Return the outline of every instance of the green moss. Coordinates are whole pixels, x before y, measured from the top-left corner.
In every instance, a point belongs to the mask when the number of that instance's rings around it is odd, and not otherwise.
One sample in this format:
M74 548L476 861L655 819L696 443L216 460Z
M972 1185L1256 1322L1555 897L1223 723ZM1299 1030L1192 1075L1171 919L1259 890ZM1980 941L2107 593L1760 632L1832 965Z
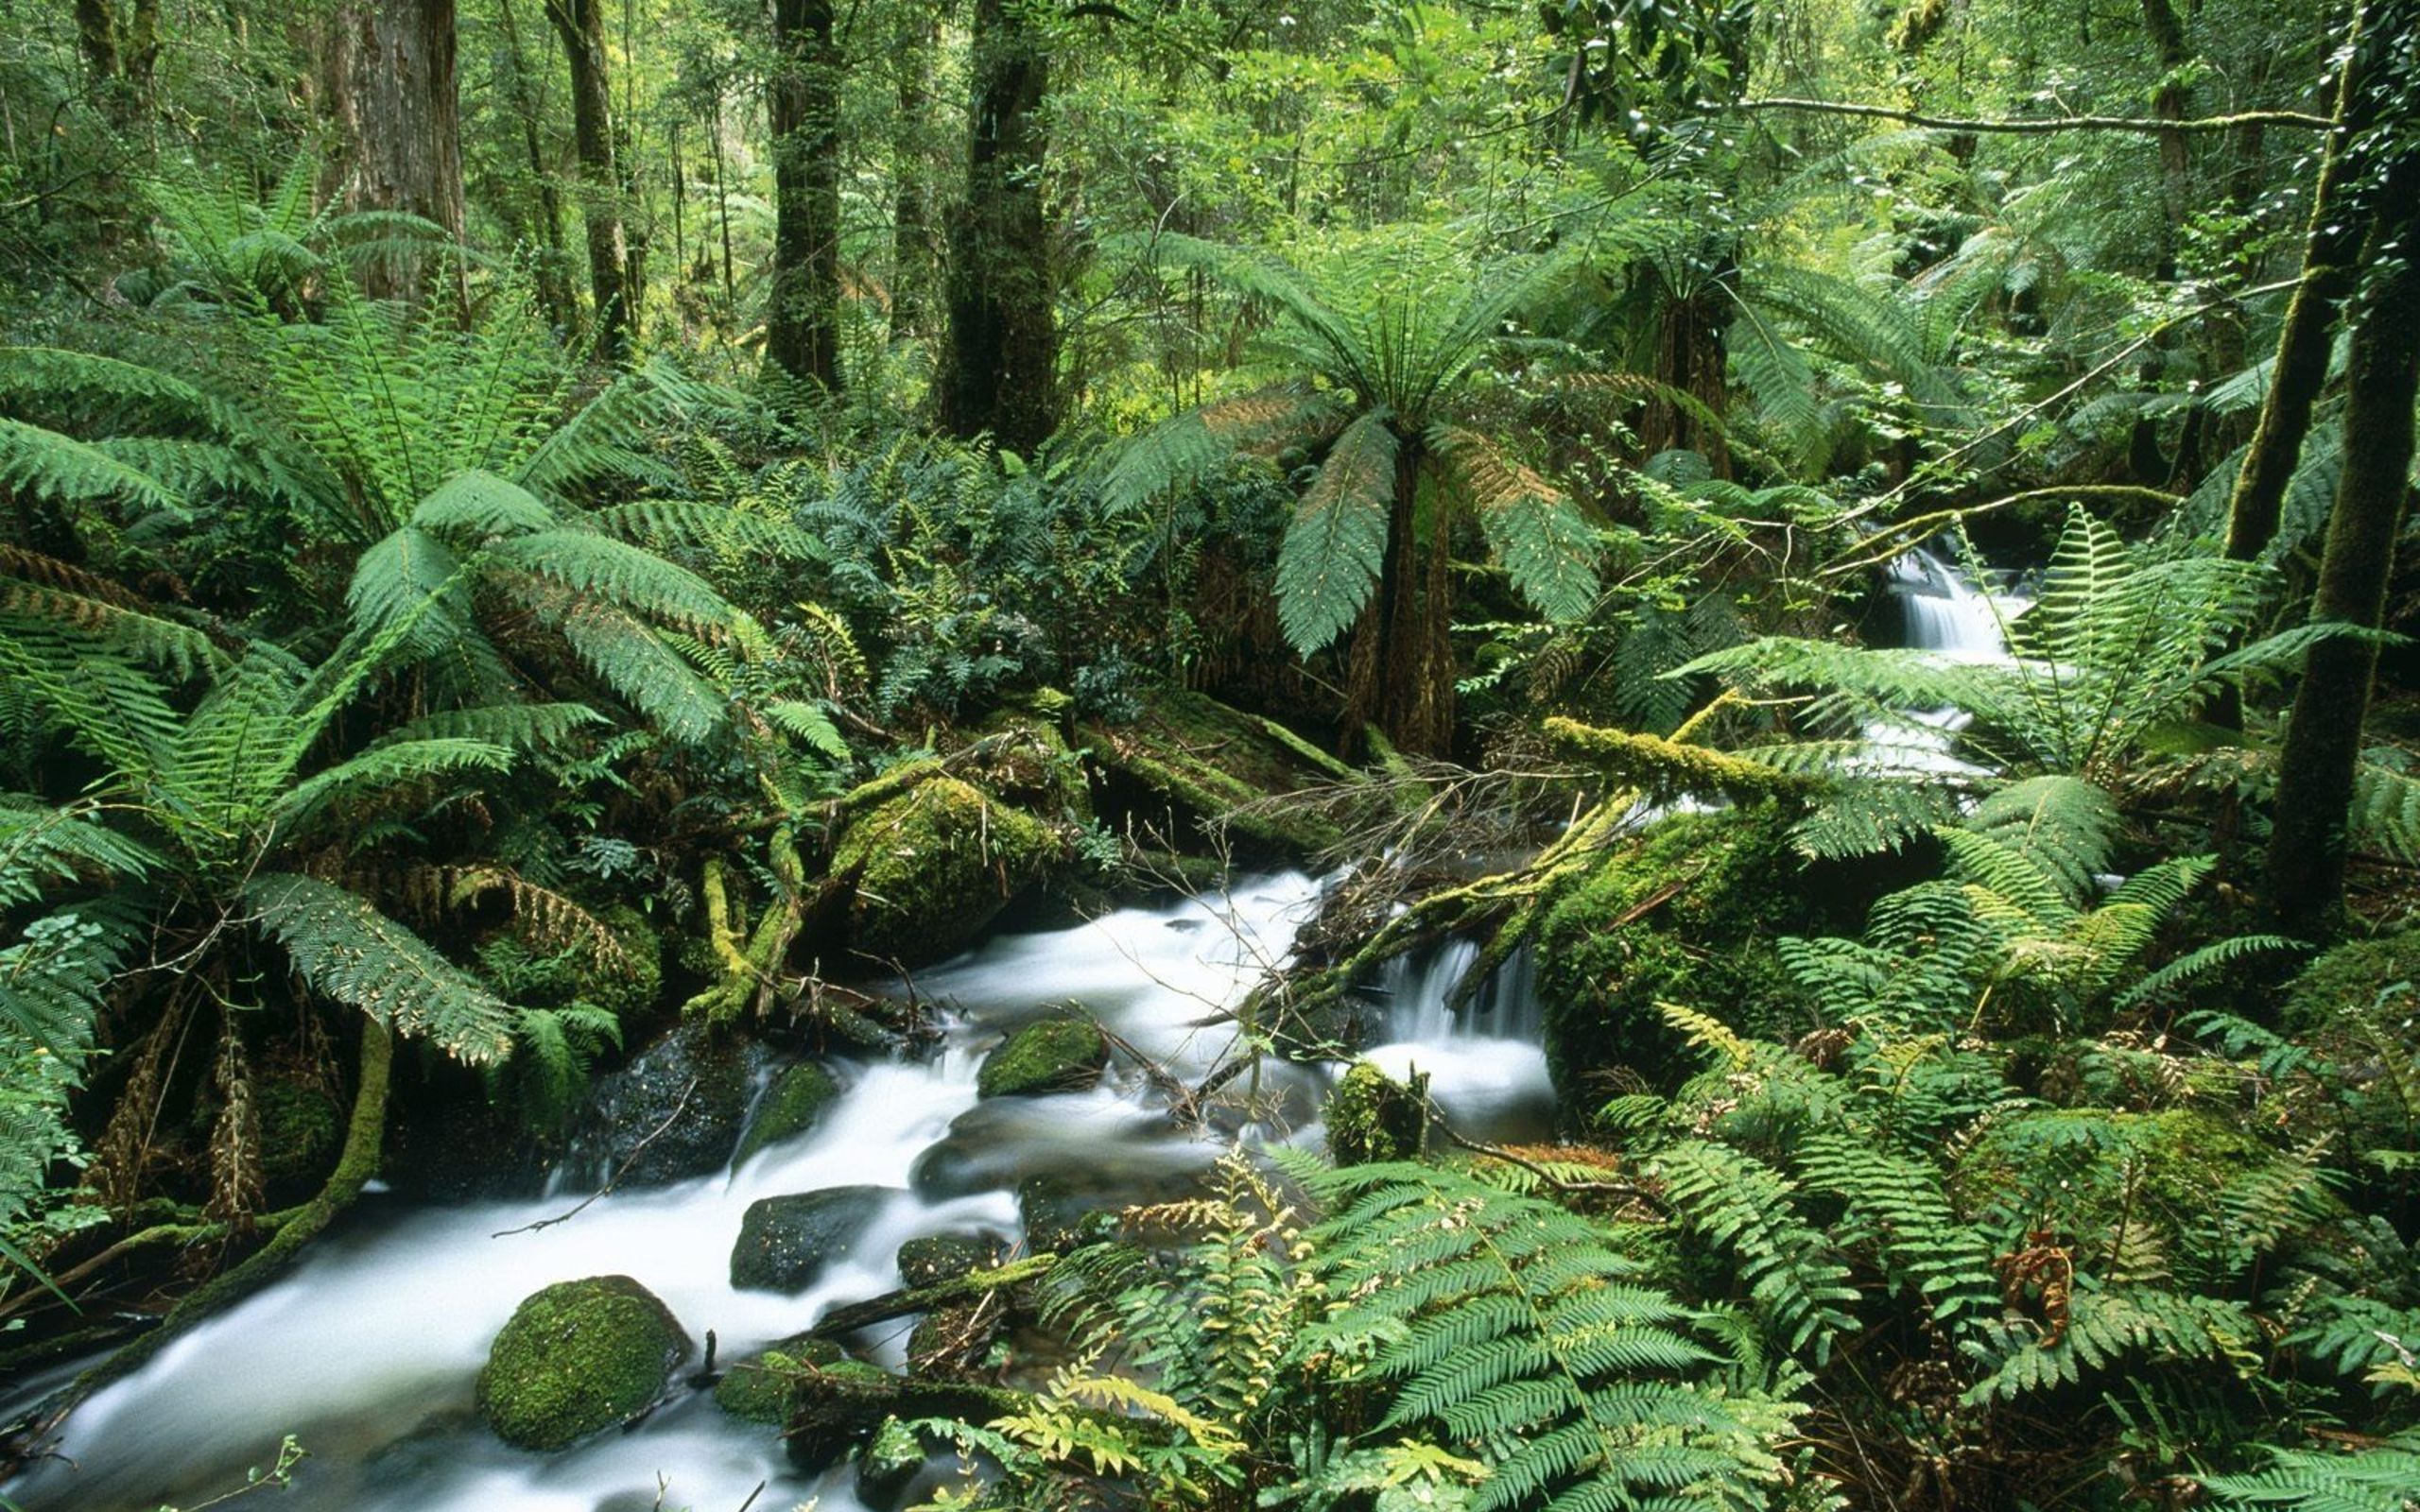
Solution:
M927 1460L927 1452L919 1436L895 1416L886 1418L859 1452L856 1481L858 1499L871 1506L894 1503Z
M1376 1065L1363 1060L1350 1067L1325 1100L1324 1119L1329 1151L1337 1165L1347 1165L1415 1159L1423 1153L1426 1125L1426 1108L1414 1091L1391 1078Z
M477 1407L490 1427L506 1442L527 1449L552 1450L627 1419L659 1399L668 1375L688 1353L691 1341L661 1300L627 1276L608 1276L556 1283L526 1298L495 1339L477 1383Z
M786 1422L793 1406L795 1378L805 1370L827 1368L841 1363L846 1357L838 1345L811 1335L802 1335L780 1342L735 1365L716 1383L714 1394L717 1406L726 1413L746 1421L778 1425Z
M2106 1242L2122 1228L2159 1234L2166 1248L2186 1243L2205 1226L2219 1194L2277 1155L2233 1120L2185 1108L2140 1113L2089 1108L2045 1109L1993 1123L1961 1159L1952 1175L1952 1190L1968 1211L2006 1211L2031 1225L2074 1236L2088 1246Z
M2371 1015L2380 1008L2397 1005L2407 1014L2420 1000L2420 929L2343 943L2319 956L2296 977L2288 990L2281 1021L2288 1033L2299 1036L2323 1034L2349 1017Z
M735 1157L734 1165L745 1164L752 1156L769 1145L793 1139L813 1127L839 1096L839 1084L820 1065L809 1060L788 1068L781 1074L761 1098Z
M1157 695L1143 718L1128 725L1089 724L1080 732L1098 762L1160 800L1160 813L1137 812L1143 826L1157 831L1172 818L1198 826L1207 820L1224 820L1231 837L1261 854L1301 857L1341 842L1341 830L1318 815L1292 813L1281 817L1242 811L1265 798L1334 782L1351 773L1287 730L1197 693L1168 689Z
M1775 941L1788 935L1821 932L1820 903L1810 903L1799 859L1786 835L1790 816L1775 805L1668 818L1611 851L1543 912L1535 939L1548 1069L1567 1108L1589 1112L1599 1073L1626 1066L1668 1088L1696 1069L1680 1040L1656 1016L1655 1002L1673 1001L1708 1012L1746 1033L1766 1034L1796 1027L1798 993L1778 958Z
M978 1073L977 1089L979 1097L1017 1096L1082 1090L1096 1084L1108 1060L1109 1046L1098 1025L1088 1018L1056 1017L1024 1026L988 1055Z
M273 1191L290 1191L299 1187L315 1187L334 1165L343 1141L343 1113L335 1098L320 1086L287 1076L275 1076L256 1083L254 1097L260 1123L263 1176Z
M945 957L968 946L1010 901L1063 856L1064 847L1053 830L1028 813L988 798L980 789L954 778L934 776L855 819L842 833L835 849L833 873L855 878L856 891L850 909L851 941L861 954L913 964Z

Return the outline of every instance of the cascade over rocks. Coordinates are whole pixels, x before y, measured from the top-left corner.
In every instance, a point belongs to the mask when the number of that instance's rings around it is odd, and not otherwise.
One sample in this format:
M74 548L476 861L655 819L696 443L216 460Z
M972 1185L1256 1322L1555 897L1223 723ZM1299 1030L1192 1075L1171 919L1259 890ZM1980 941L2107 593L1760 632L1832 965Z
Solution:
M690 1339L664 1303L631 1277L614 1275L554 1283L525 1299L494 1340L476 1385L481 1418L506 1442L524 1449L554 1450L636 1416L659 1399L669 1375L690 1352Z
M806 1060L782 1071L759 1100L732 1161L740 1166L768 1146L797 1138L816 1126L842 1093L839 1085L828 1071L816 1062Z
M901 1189L862 1184L760 1199L748 1207L730 1260L730 1280L734 1288L795 1294L804 1291L832 1264L848 1258L869 1226Z

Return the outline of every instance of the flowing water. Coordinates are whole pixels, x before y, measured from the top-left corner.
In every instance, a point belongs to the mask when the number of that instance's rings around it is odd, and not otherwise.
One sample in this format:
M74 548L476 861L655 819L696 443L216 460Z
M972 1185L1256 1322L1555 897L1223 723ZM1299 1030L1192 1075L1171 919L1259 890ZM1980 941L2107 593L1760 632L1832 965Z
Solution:
M2004 625L2025 607L2020 598L1979 585L1976 577L1928 550L1915 549L1894 559L1889 567L1890 589L1903 602L1907 646L1947 660L1984 662L2004 660L2008 654ZM1900 715L1870 724L1865 731L1869 765L1878 771L1906 775L1977 776L1986 770L1949 754L1956 732L1970 720L1962 711L1904 711Z
M55 1459L0 1491L28 1512L147 1512L165 1499L189 1504L236 1485L291 1432L310 1450L289 1491L272 1494L283 1512L630 1512L788 1508L812 1500L825 1512L856 1508L846 1466L818 1480L792 1472L771 1429L726 1418L704 1392L682 1391L629 1433L606 1433L555 1455L507 1449L476 1422L473 1385L491 1341L523 1297L554 1280L621 1272L662 1297L695 1339L716 1331L725 1364L808 1326L828 1306L893 1290L899 1243L920 1234L973 1228L1017 1236L1016 1182L1037 1173L1080 1177L1102 1194L1146 1199L1213 1160L1233 1140L1316 1139L1317 1097L1329 1074L1270 1063L1254 1124L1196 1133L1175 1127L1150 1080L1123 1061L1091 1092L977 1103L975 1070L1001 1033L1062 1002L1081 1002L1121 1039L1191 1086L1221 1063L1239 1033L1230 1012L1318 904L1319 883L1291 874L1239 880L1227 897L1121 911L1076 928L997 937L916 984L954 1011L945 1044L925 1061L838 1065L844 1095L814 1131L757 1155L745 1168L652 1191L616 1192L562 1224L510 1233L571 1209L579 1195L439 1207L374 1193L288 1277L176 1341L138 1373L96 1395L67 1421ZM1449 1015L1446 997L1475 960L1468 946L1451 945L1379 982L1391 1042L1374 1053L1398 1070L1416 1062L1456 1126L1505 1138L1541 1129L1549 1103L1525 957L1517 956L1479 988L1467 1016ZM734 1290L727 1257L747 1204L762 1196L869 1182L902 1187L845 1262L799 1297ZM863 1350L895 1365L908 1321L858 1341Z

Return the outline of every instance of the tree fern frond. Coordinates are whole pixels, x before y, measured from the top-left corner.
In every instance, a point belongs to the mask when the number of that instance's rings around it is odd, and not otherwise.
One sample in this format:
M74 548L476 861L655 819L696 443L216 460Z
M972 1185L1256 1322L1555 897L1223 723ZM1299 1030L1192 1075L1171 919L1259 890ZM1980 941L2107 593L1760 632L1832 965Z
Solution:
M357 896L318 879L292 873L265 873L244 885L243 895L268 931L288 951L299 975L325 996L366 1012L406 1037L425 1038L454 1057L475 1066L510 1056L514 1040L514 1013L510 1007L410 932Z
M1351 627L1377 582L1386 548L1397 443L1385 411L1370 410L1356 418L1336 440L1313 485L1306 490L1280 544L1275 579L1281 618L1288 641L1304 655L1326 646Z
M1452 466L1474 507L1489 542L1509 570L1514 588L1551 621L1569 622L1585 616L1598 590L1595 535L1568 497L1483 437L1465 430L1443 428L1438 449Z

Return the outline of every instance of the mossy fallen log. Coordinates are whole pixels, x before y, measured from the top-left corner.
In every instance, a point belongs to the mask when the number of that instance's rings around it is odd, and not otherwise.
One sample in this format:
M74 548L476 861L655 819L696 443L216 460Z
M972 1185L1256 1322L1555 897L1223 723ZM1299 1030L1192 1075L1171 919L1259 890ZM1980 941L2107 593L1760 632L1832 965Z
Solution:
M1802 799L1821 789L1819 779L1778 770L1748 760L1674 739L1588 725L1561 715L1547 719L1544 730L1555 750L1621 782L1660 796L1718 794L1740 802Z

